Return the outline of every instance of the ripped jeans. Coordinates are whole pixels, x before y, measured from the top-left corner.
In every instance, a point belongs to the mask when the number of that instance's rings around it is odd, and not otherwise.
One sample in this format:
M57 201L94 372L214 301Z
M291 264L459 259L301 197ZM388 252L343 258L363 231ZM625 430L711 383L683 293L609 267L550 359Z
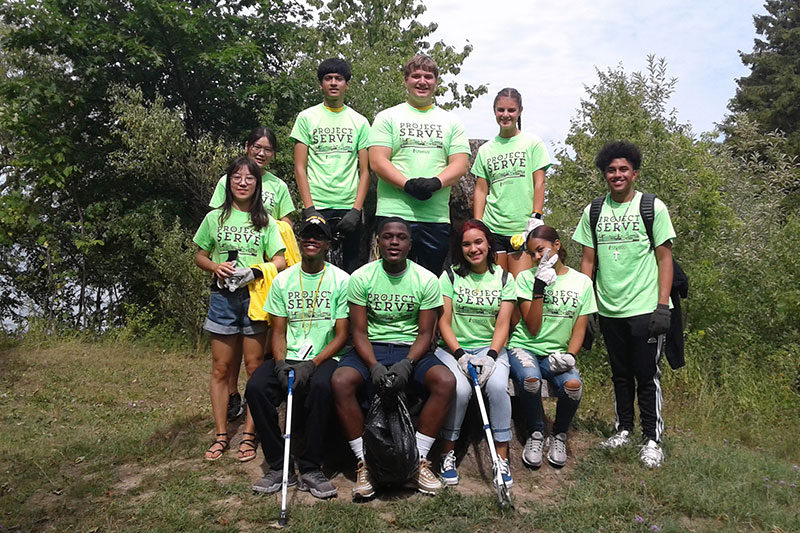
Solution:
M544 433L544 417L541 393L542 380L544 379L553 384L557 389L557 399L556 416L552 430L552 434L566 433L579 406L582 393L582 382L578 371L574 368L566 372L555 374L550 370L547 356L538 356L523 348L512 348L508 350L511 376L515 384L517 394L520 396L525 415L527 427L530 433L537 431ZM577 380L580 384L579 388L571 390L565 387L565 383L570 380ZM535 377L535 381L526 381Z

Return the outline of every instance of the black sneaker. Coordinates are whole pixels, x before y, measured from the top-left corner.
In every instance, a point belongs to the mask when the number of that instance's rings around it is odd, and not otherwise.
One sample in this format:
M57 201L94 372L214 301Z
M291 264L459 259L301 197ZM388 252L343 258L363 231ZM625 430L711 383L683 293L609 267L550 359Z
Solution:
M314 470L300 475L298 490L310 492L314 497L322 499L332 498L337 496L338 492L336 488L320 470Z
M239 392L229 395L228 405L227 412L227 421L233 421L240 417L244 413L246 404L243 400Z

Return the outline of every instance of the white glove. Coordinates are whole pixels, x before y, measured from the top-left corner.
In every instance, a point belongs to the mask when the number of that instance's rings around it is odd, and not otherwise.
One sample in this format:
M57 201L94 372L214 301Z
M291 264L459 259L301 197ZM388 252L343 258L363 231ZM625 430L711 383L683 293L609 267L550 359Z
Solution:
M543 255L536 269L535 278L544 282L547 287L556 281L557 275L554 268L553 268L559 257L558 254L552 254L552 250L548 248Z
M495 360L487 356L480 357L476 356L471 356L470 361L474 368L478 377L478 382L479 386L483 387L495 369Z
M255 279L252 269L248 268L237 268L231 276L224 281L230 292L234 292L239 288L244 286Z
M568 353L567 354L556 352L548 356L548 361L551 372L558 374L569 371L575 367L575 359L573 355Z
M468 362L470 362L471 355L468 353L464 353L458 358L457 363L459 368L464 375L471 379L471 377L468 368Z
M527 222L526 227L524 234L525 239L527 242L527 238L533 230L540 226L544 224L543 219L535 216L531 215Z

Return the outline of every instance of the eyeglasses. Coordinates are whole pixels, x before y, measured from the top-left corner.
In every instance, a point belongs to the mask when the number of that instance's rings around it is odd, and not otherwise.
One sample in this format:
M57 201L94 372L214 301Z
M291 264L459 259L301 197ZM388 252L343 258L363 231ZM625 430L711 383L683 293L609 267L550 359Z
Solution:
M249 184L255 183L256 178L250 175L244 176L239 176L235 175L231 177L231 182L236 184L244 182L244 183Z
M253 145L249 148L255 153L263 153L268 155L270 154L274 154L275 152L273 148L271 147L266 147L258 145Z

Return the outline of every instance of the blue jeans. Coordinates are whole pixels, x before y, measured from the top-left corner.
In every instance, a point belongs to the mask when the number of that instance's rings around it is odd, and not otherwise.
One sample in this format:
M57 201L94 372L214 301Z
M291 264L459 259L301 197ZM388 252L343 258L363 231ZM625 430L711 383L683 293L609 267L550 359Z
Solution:
M247 287L242 287L233 292L226 289L221 290L211 289L208 313L203 328L210 333L222 335L234 335L241 334L249 336L261 334L268 329L267 321L253 321L249 318L248 311L250 303L249 291Z
M553 425L552 434L566 433L578 408L582 392L582 382L576 368L557 374L551 372L547 356L538 356L523 348L510 348L509 353L509 360L512 378L515 383L517 392L520 396L525 413L528 429L531 433L536 431L544 432L544 418L541 394L541 387L543 378L557 387L557 397L556 418ZM570 380L577 380L581 385L577 392L565 390L565 383ZM538 386L530 382L524 382L529 378L537 378Z
M495 364L494 371L487 381L484 387L488 402L489 414L494 440L498 442L507 442L511 440L511 403L508 388L509 362L506 350L502 349L499 353ZM461 371L454 356L442 348L437 348L435 354L451 371L456 379L456 393L449 412L443 424L441 434L442 438L451 441L458 440L463 422L474 387L470 378ZM484 348L464 350L469 354L481 356L490 350L488 346Z

